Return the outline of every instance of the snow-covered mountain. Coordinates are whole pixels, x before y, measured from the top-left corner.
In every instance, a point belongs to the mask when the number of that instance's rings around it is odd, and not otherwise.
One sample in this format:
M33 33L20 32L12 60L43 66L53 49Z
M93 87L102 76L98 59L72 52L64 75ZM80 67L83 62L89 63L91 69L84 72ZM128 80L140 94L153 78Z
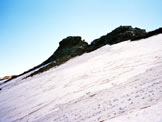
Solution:
M0 92L0 122L162 122L162 34L161 34L134 42L128 41L122 42L111 46L107 45L89 53L84 53L83 55L76 57L57 67L52 68L49 70L40 74L35 75L32 77L24 78L32 73L37 69L14 79L0 86L2 89Z

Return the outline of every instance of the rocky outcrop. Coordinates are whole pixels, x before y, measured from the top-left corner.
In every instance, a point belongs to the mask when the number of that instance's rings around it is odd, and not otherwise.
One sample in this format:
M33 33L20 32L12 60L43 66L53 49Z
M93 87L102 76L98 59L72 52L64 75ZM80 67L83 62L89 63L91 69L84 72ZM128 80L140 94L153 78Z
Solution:
M74 36L76 37L69 36L71 37L68 37L62 40L59 44L59 46L52 56L43 63L46 64L54 61L58 64L61 64L59 63L64 62L64 60L80 55L84 53L85 52L87 47L88 47L88 43L83 40L82 40L80 36Z
M86 51L88 47L88 43L83 40L82 40L80 36L73 36L75 37L69 36L71 37L68 37L62 40L59 44L59 46L52 56L44 62L43 61L43 65L48 64L48 65L42 68L30 75L31 76L32 76L39 73L46 71L55 66L57 66L65 62L74 57L81 55L86 52Z
M157 29L153 31L147 32L145 35L141 36L138 37L138 36L132 39L132 41L134 41L142 39L148 38L155 35L162 34L162 28L158 28L160 29Z
M91 44L90 47L90 51L94 50L103 46L107 44L111 45L114 44L124 41L129 40L131 40L135 38L139 38L146 35L146 31L143 29L137 28L133 28L130 26L121 26L117 28L111 32L106 35L103 36L98 39L94 40Z

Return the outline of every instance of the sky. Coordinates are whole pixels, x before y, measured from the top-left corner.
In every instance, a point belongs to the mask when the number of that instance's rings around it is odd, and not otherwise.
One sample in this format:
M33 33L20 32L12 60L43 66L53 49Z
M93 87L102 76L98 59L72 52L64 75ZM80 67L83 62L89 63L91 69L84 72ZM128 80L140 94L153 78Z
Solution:
M41 63L54 53L54 52L59 45L58 43L64 38L68 36L80 36L86 41L90 43L95 39L101 36L106 34L121 25L132 25L133 27L137 27L145 29L149 31L162 27L162 6L162 0L0 0L0 77L8 75L19 74Z

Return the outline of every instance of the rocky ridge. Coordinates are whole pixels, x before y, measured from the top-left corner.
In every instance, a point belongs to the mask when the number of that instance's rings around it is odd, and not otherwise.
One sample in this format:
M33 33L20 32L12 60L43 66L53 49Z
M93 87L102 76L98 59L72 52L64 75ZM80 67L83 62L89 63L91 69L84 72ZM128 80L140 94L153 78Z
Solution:
M142 37L146 35L146 31L143 29L138 28L134 28L130 26L121 26L117 28L111 32L106 35L102 36L98 39L96 39L93 41L92 42L90 46L92 47L92 50L94 50L103 46L107 44L109 44L110 45L119 43L123 41L129 40L133 40L133 39Z
M28 76L27 77L33 76L37 74L41 73L48 70L53 67L58 66L64 63L70 59L81 55L85 53L88 53L97 49L105 45L111 45L115 44L128 40L134 41L146 38L162 33L162 28L157 29L153 31L147 32L146 31L146 30L138 28L134 28L131 26L119 26L119 27L115 29L111 32L99 38L94 40L91 44L89 44L83 40L82 39L80 36L70 36L62 40L59 44L59 46L55 52L45 61L39 65L17 76L17 77L27 73L33 71L38 68L40 69L34 72ZM10 79L7 81L8 82ZM41 67L43 68L39 68ZM12 77L11 79L13 79Z

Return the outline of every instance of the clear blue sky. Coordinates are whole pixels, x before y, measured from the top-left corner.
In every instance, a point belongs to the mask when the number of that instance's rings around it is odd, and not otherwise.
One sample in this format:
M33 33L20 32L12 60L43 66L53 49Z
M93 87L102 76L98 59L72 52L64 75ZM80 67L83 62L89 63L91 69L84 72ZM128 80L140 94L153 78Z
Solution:
M131 25L134 27L138 27L143 28L149 31L157 28L162 27L162 0L0 0L0 62L0 77L5 75L18 74L39 64L48 58L55 50L58 46L59 41L68 36L73 36L77 35L82 36L82 38L89 42L109 32L113 29L121 25Z

